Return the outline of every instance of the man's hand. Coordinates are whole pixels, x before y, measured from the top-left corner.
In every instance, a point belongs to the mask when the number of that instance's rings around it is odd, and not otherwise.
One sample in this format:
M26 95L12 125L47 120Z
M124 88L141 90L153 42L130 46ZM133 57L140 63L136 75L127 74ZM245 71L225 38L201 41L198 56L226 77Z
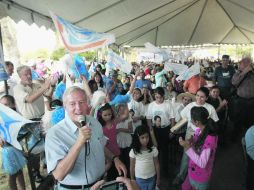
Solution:
M227 105L228 104L227 100L224 99L220 104L221 107L223 107Z
M253 68L252 68L251 64L249 65L245 68L244 67L243 73L245 74L251 71L252 71Z
M45 90L49 88L51 84L51 78L50 77L46 79L43 85L43 86Z
M156 183L157 184L155 185L160 186L160 180L157 176Z
M127 188L127 190L140 190L140 189L137 184L135 180L131 180L125 177L118 177L117 176L116 181L124 183Z
M80 128L79 129L79 134L77 139L77 143L78 141L80 145L82 145L88 140L91 138L91 129L89 127L85 126Z
M125 166L120 160L117 156L115 159L114 157L114 161L113 159L116 168L118 172L119 176L121 176L123 172L124 177L127 177L127 170Z
M92 190L98 190L102 184L103 185L105 182L105 180L101 180L97 182L89 189Z

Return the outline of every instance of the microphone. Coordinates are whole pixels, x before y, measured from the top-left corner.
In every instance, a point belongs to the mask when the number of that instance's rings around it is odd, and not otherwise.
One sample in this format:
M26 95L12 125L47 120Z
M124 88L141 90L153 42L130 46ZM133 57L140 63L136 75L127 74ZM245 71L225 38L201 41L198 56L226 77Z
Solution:
M86 121L86 116L82 115L79 115L78 118L78 122L80 123L81 127L83 127L87 124ZM89 141L88 139L85 143L87 145L85 146L90 146ZM90 153L89 152L89 154L90 154Z
M84 127L86 124L86 116L82 115L81 115L79 116L78 117L78 122L80 123L81 127Z

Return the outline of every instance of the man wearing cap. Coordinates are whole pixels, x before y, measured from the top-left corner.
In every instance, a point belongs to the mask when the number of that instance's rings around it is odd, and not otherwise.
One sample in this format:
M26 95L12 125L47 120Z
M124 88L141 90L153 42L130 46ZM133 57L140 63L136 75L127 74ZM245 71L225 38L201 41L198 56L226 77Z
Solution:
M217 67L215 70L214 76L213 80L215 84L219 87L221 93L221 97L224 99L225 97L226 99L230 97L230 93L232 88L232 85L231 80L235 72L235 70L233 66L231 65L229 65L229 55L223 55L222 58L222 62L221 66Z

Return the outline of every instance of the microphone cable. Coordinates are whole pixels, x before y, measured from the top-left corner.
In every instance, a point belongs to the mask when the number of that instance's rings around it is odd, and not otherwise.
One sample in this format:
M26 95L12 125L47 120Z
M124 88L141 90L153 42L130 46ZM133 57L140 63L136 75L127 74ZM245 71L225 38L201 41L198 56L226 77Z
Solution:
M84 162L85 166L85 173L87 185L89 185L89 182L87 174L87 158L90 154L90 143L91 142L87 141L85 143L85 164ZM88 124L89 126L89 123Z

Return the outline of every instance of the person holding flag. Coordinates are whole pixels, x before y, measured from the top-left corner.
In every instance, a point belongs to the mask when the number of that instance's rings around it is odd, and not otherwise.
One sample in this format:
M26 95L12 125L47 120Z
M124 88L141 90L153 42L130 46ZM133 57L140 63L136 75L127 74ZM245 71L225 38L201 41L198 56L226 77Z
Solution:
M25 190L25 182L23 173L22 169L26 164L26 160L22 152L13 146L12 146L8 143L4 141L4 139L0 137L0 145L2 148L2 167L3 171L9 175L8 183L11 190L17 190L18 185L20 190ZM8 95L4 95L0 100L0 104L2 104L16 111L15 101L13 97L13 96ZM2 115L0 118L0 126L1 124L1 119Z

